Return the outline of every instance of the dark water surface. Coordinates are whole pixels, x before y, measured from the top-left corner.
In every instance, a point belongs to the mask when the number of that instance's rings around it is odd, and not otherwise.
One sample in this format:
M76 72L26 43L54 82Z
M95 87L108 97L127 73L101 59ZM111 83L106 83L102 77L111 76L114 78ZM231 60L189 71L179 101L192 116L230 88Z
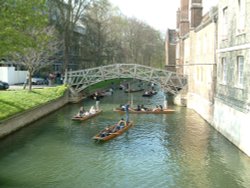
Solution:
M135 124L128 132L106 143L97 143L91 139L94 135L105 127L118 121L122 116L112 111L113 108L132 98L135 104L142 103L149 105L163 103L163 94L159 93L151 99L140 97L142 93L131 96L120 91L116 91L115 95L101 100L101 106L104 110L103 114L84 122L75 122L70 119L78 110L81 104L68 105L10 136L0 141L0 188L14 187L23 188L44 188L51 187L66 188L70 187L79 188L107 188L111 187L128 188L140 187L145 188L149 187L184 188L250 188L250 159L211 127L198 115L194 111L181 107L169 106L177 111L173 114L157 115L130 115ZM84 100L86 108L90 108L94 101Z

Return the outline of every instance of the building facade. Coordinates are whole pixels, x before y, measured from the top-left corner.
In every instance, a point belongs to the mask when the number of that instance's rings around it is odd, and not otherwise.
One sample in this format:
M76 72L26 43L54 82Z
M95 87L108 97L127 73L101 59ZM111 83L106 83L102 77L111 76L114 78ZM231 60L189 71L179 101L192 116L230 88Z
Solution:
M188 84L187 103L187 107L193 109L203 117L207 121L212 124L213 120L214 102L215 87L216 73L216 43L217 39L216 35L217 27L217 9L215 8L203 16L200 25L192 28L189 33L183 40L184 42L184 66L183 70L185 75L188 75Z
M177 12L177 26L176 49L176 58L175 65L177 73L187 75L188 79L188 85L186 97L186 103L187 107L193 109L203 117L207 121L212 124L213 120L214 102L216 71L216 61L217 21L218 13L216 8L212 9L203 16L203 8L201 0L181 0L180 8Z
M214 110L214 121L213 123L214 127L250 157L250 128L249 124L250 120L250 48L250 0L220 0L218 6L219 17L218 26L218 61L216 91Z
M181 0L181 8L177 12L177 25L178 37L176 45L176 68L180 66L177 72L188 75L187 103L187 107L193 109L198 113L217 130L235 145L250 157L250 126L248 125L250 121L250 26L250 0L218 0L218 6L211 8L209 12L202 17L202 1ZM186 23L189 23L189 29L186 33ZM189 19L182 23L184 18Z

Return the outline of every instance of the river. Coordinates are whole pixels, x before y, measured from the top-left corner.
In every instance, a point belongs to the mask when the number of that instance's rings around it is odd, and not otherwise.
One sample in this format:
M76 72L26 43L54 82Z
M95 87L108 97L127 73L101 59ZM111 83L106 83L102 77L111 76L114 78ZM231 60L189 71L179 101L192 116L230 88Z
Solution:
M98 143L91 139L97 133L105 127L116 122L123 116L112 111L112 109L132 99L134 104L143 104L150 106L163 103L163 93L159 93L151 98L140 97L142 93L126 94L119 90L112 96L101 99L100 107L105 111L95 118L82 122L75 122L70 119L79 109L82 103L68 105L41 119L0 141L0 188L46 188L50 187L57 188L112 188L152 188L225 188L250 188L250 159L214 129L195 112L187 108L170 105L169 107L177 111L173 114L145 115L131 114L130 119L134 121L134 126L129 131L118 137L105 143ZM88 99L83 101L85 108L90 108L95 102Z

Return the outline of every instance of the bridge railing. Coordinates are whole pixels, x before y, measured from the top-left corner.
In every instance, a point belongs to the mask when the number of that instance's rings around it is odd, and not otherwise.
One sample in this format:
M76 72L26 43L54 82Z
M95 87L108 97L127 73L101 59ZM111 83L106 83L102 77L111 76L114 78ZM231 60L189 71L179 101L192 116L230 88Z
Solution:
M80 92L89 86L102 81L111 79L122 78L132 78L146 81L154 83L158 85L163 89L175 95L181 89L187 84L187 80L185 76L179 75L174 72L169 71L150 67L142 65L136 64L113 64L111 65L104 66L93 68L88 69L73 71L69 71L66 76L67 80L66 81L76 92Z

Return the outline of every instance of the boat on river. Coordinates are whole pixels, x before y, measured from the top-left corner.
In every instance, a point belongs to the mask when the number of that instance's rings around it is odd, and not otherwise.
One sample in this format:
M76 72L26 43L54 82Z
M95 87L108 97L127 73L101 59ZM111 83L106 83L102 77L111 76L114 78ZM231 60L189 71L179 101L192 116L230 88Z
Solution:
M102 112L102 110L98 110L94 113L90 113L87 115L79 116L77 115L72 118L72 120L79 121L83 121L91 118L96 116Z
M155 111L151 109L143 110L138 111L138 110L130 108L129 111L129 113L136 114L166 114L173 113L176 111L172 109L171 109L155 110ZM125 111L121 108L117 108L112 111L114 111L120 113L125 113Z
M157 94L157 91L151 90L153 91L145 91L143 95L141 96L146 97L150 97Z
M143 91L145 89L128 89L124 91L126 93L130 93Z
M93 137L94 140L99 141L107 141L116 137L122 134L130 128L132 127L133 123L134 122L129 122L124 124L126 125L124 126L119 129L115 131L112 131L118 126L116 125L112 125L108 127L107 127L99 133Z

